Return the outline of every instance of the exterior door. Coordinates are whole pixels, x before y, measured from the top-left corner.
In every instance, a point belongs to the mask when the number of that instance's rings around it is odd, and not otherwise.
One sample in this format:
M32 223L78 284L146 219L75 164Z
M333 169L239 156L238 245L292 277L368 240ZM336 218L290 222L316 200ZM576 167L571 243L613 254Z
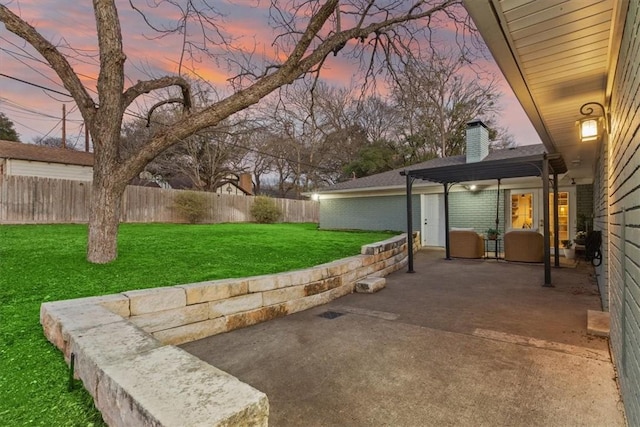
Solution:
M534 193L530 190L523 190L519 191L513 190L510 195L510 226L507 228L518 229L527 229L536 228L535 219L535 208Z
M571 240L573 237L572 229L573 219L575 216L575 200L572 196L573 191L563 191L559 190L558 195L558 225L559 241L561 245L563 240ZM553 249L554 245L554 221L553 208L554 196L552 192L549 196L549 216L550 220L551 246Z
M421 195L421 225L422 246L431 246L444 247L445 243L445 239L444 230L445 226L444 205L444 194L429 194L425 195Z

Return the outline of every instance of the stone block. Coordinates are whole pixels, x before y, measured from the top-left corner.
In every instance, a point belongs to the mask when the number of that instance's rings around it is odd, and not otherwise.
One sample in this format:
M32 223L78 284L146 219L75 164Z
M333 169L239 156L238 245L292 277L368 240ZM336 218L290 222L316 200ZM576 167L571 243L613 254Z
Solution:
M361 248L361 254L364 255L374 255L380 252L380 246L377 244L370 244L368 245L363 245Z
M329 302L349 294L353 293L355 284L347 284L331 290L326 293L327 295L327 302Z
M358 255L352 257L346 258L329 263L323 264L318 266L318 267L327 269L327 277L334 277L343 275L362 266L362 255Z
M285 308L288 314L291 314L306 310L313 307L327 303L327 297L322 294L317 294L315 295L309 296L284 303Z
M357 271L358 269L351 271L343 275L342 275L341 279L343 284L351 283L355 282L356 279L357 281L358 276Z
M70 352L68 348L69 334L74 331L86 329L110 323L122 322L123 318L116 314L99 305L89 303L85 303L87 299L65 301L44 303L41 305L40 316L45 336L50 342L60 349L68 360Z
M42 322L43 307L56 307L60 308L67 307L74 307L96 305L101 305L110 311L123 317L129 317L129 302L128 298L120 294L113 294L109 295L99 296L81 298L42 303L40 313L41 317L40 319Z
M261 307L263 304L262 293L253 293L255 294L250 294L219 301L216 301L209 303L209 318L213 319L218 317L256 309Z
M313 295L328 291L329 290L338 287L342 285L342 277L334 277L305 285L304 287L305 296Z
M226 320L223 316L215 319L211 319L186 325L160 331L152 333L153 336L162 343L168 345L177 345L193 341L225 332L227 333Z
M262 294L263 298L263 305L268 306L300 298L306 296L305 289L306 285L299 285L286 288L263 292Z
M234 297L248 293L248 285L246 280L242 279L229 279L227 280L219 280L188 284L177 286L185 290L186 294L186 304L188 305L204 303Z
M98 303L110 311L124 318L128 318L130 315L130 302L129 298L121 294L116 294L114 295L109 295L102 298Z
M310 283L319 281L329 277L328 269L323 266L319 266L311 268L284 273L283 276L287 277L289 281L291 286L305 285Z
M379 277L366 277L368 278L361 279L356 282L355 289L356 293L374 293L379 291L386 286L386 279Z
M259 309L226 316L227 324L227 330L229 331L254 325L259 323L277 318L282 317L288 314L285 304L267 306Z
M373 255L365 255L367 256L363 256L362 263L362 267L366 267L374 263L375 261L375 259Z
M122 293L130 299L130 306L131 316L167 310L185 306L186 304L186 295L185 290L179 287L163 287L157 288L129 291Z
M73 330L69 336L69 343L70 353L75 354L75 373L83 382L86 389L94 396L99 378L99 372L101 368L124 358L129 358L152 349L160 347L160 343L148 334L122 318L119 322L106 324L83 330Z
M209 313L209 307L207 303L202 303L164 311L144 314L130 317L129 321L149 333L172 328L202 321L207 320Z
M281 278L279 285L278 279L278 275L265 275L263 276L257 276L251 277L247 279L248 288L248 292L251 293L262 292L277 289L283 286L285 278Z
M113 427L136 426L188 426L192 427L205 426L267 426L269 406L266 395L232 376L206 363L178 348L166 346L105 367L101 376L96 397L96 404L108 424Z
M395 265L397 262L395 258L396 257L392 257L385 259L383 262L384 268L386 268Z

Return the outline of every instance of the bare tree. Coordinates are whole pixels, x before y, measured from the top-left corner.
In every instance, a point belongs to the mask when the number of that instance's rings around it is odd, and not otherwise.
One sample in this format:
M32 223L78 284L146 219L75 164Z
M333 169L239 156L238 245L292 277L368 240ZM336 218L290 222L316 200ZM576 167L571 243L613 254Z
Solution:
M271 92L309 73L317 76L329 54L337 55L343 49L364 60L366 76L374 76L377 64L394 64L390 57L399 54L414 52L423 45L428 47L429 32L439 20L447 19L462 25L462 32L468 28L468 17L461 21L452 9L460 4L460 0L421 0L385 2L350 0L271 1L271 14L276 33L274 44L278 58L259 69L260 65L247 60L243 69L233 81L235 92L202 108L191 109L191 89L188 81L179 75L156 78L136 82L125 88L125 61L122 33L115 0L93 0L100 65L97 82L97 99L92 94L72 67L66 50L54 44L7 6L0 4L0 18L7 30L22 38L39 52L55 72L74 99L91 134L95 157L90 216L87 258L92 263L108 263L117 257L117 236L122 195L128 182L140 173L149 162L168 148L203 129L216 125L231 115L256 103ZM150 135L147 141L125 157L120 150L120 134L126 109L140 97L170 87L179 87L179 96L161 102L178 101L184 105L184 114L169 126ZM181 69L185 55L195 51L206 52L217 46L228 46L229 51L238 50L222 31L215 10L206 1L198 11L193 1L183 6L178 2L158 0L148 7L156 7L161 4L179 7L181 15L175 28L161 27L146 19L148 23L164 35L169 31L179 31L186 39L180 59ZM201 31L201 41L197 43L187 39L192 32L186 26L196 24ZM129 5L145 13L130 0Z
M499 94L493 75L484 76L473 71L465 59L451 52L434 52L429 61L412 61L407 64L397 80L394 92L398 107L403 111L405 140L412 162L426 160L430 158L463 154L465 149L464 138L466 123L476 118L491 120L499 110Z
M65 148L73 150L78 150L79 148L77 143L70 141L64 144L62 138L58 137L37 137L33 139L33 143L36 145L54 148Z

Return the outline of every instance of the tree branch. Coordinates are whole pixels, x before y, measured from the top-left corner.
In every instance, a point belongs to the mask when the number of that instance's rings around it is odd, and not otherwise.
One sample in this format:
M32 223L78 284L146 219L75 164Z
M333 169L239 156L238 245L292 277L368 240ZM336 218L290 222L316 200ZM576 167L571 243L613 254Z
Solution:
M338 0L329 0L311 18L308 26L289 57L282 66L272 73L261 78L251 85L225 98L190 116L157 134L139 151L126 160L122 167L138 172L156 156L170 146L203 128L216 125L221 120L260 101L260 99L279 87L291 83L319 63L339 45L351 39L359 39L402 23L418 20L432 15L454 5L459 4L461 0L446 0L422 12L414 6L407 12L396 16L386 15L384 20L361 27L356 27L333 34L320 43L309 53L305 56L307 50L337 6ZM425 2L419 1L416 5L421 5Z
M183 105L188 110L192 107L191 87L188 81L181 77L177 76L167 76L157 79L137 82L135 85L126 90L123 96L123 105L125 109L139 96L150 92L156 90L174 86L178 86L182 89Z
M0 20L8 30L23 39L35 48L46 60L60 78L65 88L67 89L74 99L86 121L90 121L95 114L95 103L83 85L66 58L61 54L57 48L36 31L36 29L16 15L3 5L0 5Z

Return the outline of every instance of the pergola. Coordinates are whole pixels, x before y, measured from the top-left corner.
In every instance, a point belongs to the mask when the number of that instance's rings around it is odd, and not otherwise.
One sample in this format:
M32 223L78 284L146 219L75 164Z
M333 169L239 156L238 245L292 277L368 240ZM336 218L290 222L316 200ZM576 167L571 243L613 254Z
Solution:
M412 185L418 179L444 184L445 220L445 236L446 258L450 259L449 224L449 191L452 186L459 183L492 180L498 180L498 187L502 179L538 176L542 178L543 196L543 205L544 265L545 269L544 286L551 286L550 234L549 225L549 195L550 189L549 176L552 175L554 198L553 202L554 228L554 247L559 248L558 203L558 175L566 173L567 169L563 157L558 153L553 154L544 154L452 165L437 167L403 171L399 173L406 177L407 222L408 242L408 272L413 274L413 229L412 206ZM559 267L559 251L555 250L554 258L555 267Z

